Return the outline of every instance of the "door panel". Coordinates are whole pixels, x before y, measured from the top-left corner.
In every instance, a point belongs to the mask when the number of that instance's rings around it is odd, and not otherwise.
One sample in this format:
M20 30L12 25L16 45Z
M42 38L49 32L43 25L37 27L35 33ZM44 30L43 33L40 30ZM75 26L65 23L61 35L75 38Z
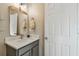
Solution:
M77 55L77 50L76 52L77 48L77 15L78 17L77 12L77 4L71 4L69 9L69 13L68 13L70 17L69 20L69 31L70 29L69 34L69 38L70 40L69 39L70 49L70 55L73 56Z
M62 56L69 56L69 46L66 45L62 45Z
M77 20L78 18L77 23L77 29L78 27L77 32L77 49L78 47L77 51L78 53L77 54L79 57L79 4L77 4L78 9L77 7L78 11L77 9L78 13Z

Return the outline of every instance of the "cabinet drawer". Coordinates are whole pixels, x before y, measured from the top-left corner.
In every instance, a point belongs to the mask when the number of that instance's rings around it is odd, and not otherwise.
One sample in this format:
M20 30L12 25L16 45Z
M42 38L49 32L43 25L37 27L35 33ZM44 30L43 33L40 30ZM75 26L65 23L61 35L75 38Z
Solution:
M24 46L23 48L19 49L19 55L21 55L28 51L29 49L30 51L31 45L27 45L29 46Z

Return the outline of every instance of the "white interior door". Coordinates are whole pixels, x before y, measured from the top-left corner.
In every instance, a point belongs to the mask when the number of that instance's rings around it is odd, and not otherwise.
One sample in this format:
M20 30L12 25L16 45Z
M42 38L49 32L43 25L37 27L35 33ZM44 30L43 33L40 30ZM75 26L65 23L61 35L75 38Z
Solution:
M66 4L46 4L45 7L45 37L48 37L46 38L45 39L45 55L56 56L70 56L68 55L72 56L77 55L78 51L77 53L78 50L78 46L77 48L78 45L77 40L77 15L78 17L77 11L78 13L77 9L77 7L78 9L77 4L71 4L73 3L68 4L64 3Z

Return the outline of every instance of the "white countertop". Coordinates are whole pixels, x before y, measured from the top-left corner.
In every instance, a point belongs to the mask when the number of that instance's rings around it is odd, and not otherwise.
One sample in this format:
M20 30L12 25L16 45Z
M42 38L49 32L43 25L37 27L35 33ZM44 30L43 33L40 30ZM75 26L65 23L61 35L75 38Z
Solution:
M6 38L5 40L5 44L9 45L10 46L15 49L19 49L20 48L33 42L39 40L39 36L37 35L38 36L33 36L29 38L26 37L22 39L18 39Z

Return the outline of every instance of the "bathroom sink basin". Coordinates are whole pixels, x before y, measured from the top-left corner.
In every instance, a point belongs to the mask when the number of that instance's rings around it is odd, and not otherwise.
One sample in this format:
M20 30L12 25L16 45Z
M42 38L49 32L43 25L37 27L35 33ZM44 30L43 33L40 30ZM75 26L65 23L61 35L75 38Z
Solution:
M17 42L25 42L29 40L27 39L22 39L20 40L15 41Z

